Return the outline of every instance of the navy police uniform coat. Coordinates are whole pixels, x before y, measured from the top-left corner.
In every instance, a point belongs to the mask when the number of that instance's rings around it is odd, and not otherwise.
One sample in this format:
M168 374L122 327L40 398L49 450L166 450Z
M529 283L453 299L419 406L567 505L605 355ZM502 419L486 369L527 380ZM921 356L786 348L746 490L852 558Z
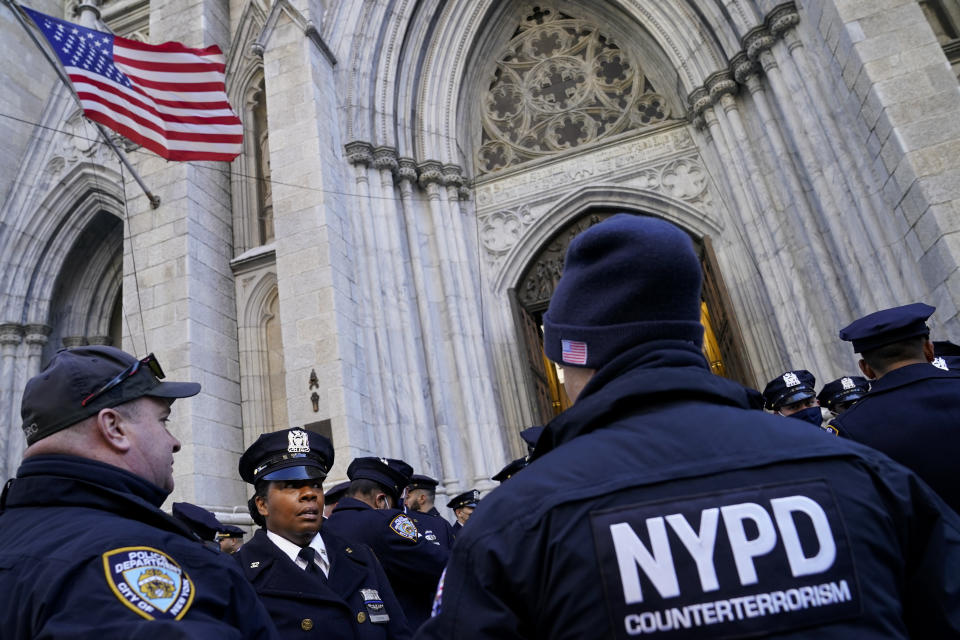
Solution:
M956 511L960 512L960 479L956 468L960 457L960 371L944 371L930 364L918 363L892 370L872 383L869 393L851 408L831 421L839 434L875 448L916 472Z
M449 522L441 516L434 506L427 512L422 512L416 511L406 513L414 522L418 530L426 540L448 550L452 548L454 540L453 528Z
M410 638L411 634L400 606L378 561L369 548L359 544L350 545L326 531L320 530L330 562L329 575L325 578L320 571L309 573L299 567L260 529L234 556L266 606L280 634L286 638L335 638L339 640L373 640ZM362 590L376 590L390 620L383 623L371 621Z
M782 638L943 638L960 636L960 520L918 476L876 451L814 429L795 429L787 420L749 409L751 397L741 386L711 373L693 343L662 341L629 349L599 370L573 406L547 425L528 468L484 499L457 540L438 595L437 614L421 628L416 638L560 639L654 637L733 638L780 633Z
M349 543L369 545L380 560L412 629L416 629L429 616L436 587L449 555L449 551L427 541L417 529L410 517L396 509L378 510L355 498L344 497L339 502L327 521L323 524L324 529L344 539Z
M6 640L53 638L90 639L124 638L191 639L278 638L263 604L231 558L204 544L180 522L159 509L167 493L136 475L109 465L72 456L46 455L26 459L5 493L0 521L0 635Z

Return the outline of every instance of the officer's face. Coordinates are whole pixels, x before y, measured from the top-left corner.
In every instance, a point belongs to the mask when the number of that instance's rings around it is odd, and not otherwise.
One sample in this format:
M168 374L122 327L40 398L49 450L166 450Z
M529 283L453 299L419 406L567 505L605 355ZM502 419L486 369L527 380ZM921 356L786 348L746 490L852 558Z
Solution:
M274 481L269 483L268 491L265 498L257 497L257 505L260 513L266 520L267 529L301 546L307 544L320 529L324 504L321 479L305 480Z
M404 500L404 504L409 511L420 511L420 497L424 495L422 490L417 489L412 490L407 490Z
M461 525L465 524L472 514L475 508L467 506L459 509L455 510L455 514L458 521Z
M784 405L777 411L784 416L788 416L808 408L816 406L819 406L819 402L815 397L811 397L792 404Z
M123 422L130 427L127 432L130 442L130 446L124 457L129 469L138 475L169 492L174 489L173 469L174 453L180 450L180 443L168 430L167 425L171 410L171 401L164 399L148 397L144 397L117 408Z

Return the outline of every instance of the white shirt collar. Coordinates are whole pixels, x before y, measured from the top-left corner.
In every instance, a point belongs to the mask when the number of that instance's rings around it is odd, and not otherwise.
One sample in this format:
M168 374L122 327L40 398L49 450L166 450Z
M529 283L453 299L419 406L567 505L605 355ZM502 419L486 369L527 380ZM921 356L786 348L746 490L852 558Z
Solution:
M277 534L271 531L267 530L267 537L296 564L302 568L305 566L305 562L298 557L301 549L299 546ZM321 536L318 532L308 545L316 551L317 556L323 559L327 567L329 566L328 554L324 543ZM323 567L324 563L320 561L320 566Z

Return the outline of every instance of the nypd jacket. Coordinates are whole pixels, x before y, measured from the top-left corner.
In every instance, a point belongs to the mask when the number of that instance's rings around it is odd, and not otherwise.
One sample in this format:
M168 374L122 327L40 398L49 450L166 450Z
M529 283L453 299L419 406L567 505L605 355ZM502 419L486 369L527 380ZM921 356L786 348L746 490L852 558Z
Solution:
M349 543L369 545L381 562L412 629L416 629L429 615L435 591L442 571L449 555L449 551L427 541L418 530L409 516L396 509L377 510L354 498L343 497L323 526L325 530L342 538Z
M280 634L286 638L335 638L342 640L406 639L411 636L405 617L379 563L369 548L360 544L348 544L322 529L321 533L330 561L329 575L325 578L319 573L306 573L269 539L264 529L260 529L234 556L266 606Z
M5 640L50 638L93 639L146 637L246 639L278 637L265 609L235 563L217 550L203 545L184 525L158 508L167 495L163 490L128 472L112 466L72 456L44 455L25 460L3 495L0 517L0 634Z
M878 449L917 473L956 511L960 512L960 483L957 476L957 462L960 458L960 371L942 371L931 364L911 364L891 371L872 383L869 393L854 406L831 421L839 434Z
M416 638L518 638L741 637L779 633L778 637L855 638L958 637L960 633L960 520L919 478L880 453L816 429L797 429L786 420L749 409L751 398L743 388L711 373L693 344L667 341L637 346L599 370L573 406L550 423L540 439L530 465L483 500L458 538L438 594L437 615L423 626Z
M441 516L435 507L426 512L408 512L408 516L413 520L419 532L423 535L424 539L448 550L452 547L454 540L453 528L449 522Z

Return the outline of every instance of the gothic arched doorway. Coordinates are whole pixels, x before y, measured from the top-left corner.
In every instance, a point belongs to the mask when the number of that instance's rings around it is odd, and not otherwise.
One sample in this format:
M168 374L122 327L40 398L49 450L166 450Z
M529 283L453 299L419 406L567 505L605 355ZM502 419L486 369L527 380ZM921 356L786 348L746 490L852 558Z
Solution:
M544 424L570 405L562 386L562 372L543 355L542 317L562 272L564 258L569 244L576 235L616 213L621 213L624 209L592 208L561 229L547 242L530 262L517 287L509 292L520 340L526 359L526 375L529 391L535 399L535 415ZM748 386L755 384L750 376L739 328L731 308L731 304L718 268L709 236L693 239L699 253L704 275L701 308L701 320L704 325L704 356L715 374L727 377Z

